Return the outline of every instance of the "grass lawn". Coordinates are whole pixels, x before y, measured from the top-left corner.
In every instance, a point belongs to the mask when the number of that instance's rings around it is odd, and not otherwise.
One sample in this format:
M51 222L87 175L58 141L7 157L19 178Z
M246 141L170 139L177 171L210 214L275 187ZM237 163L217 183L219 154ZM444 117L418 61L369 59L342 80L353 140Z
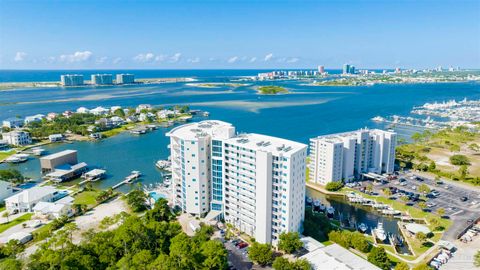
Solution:
M12 227L27 221L30 220L33 215L33 213L27 213L9 222L4 224L0 224L0 233L1 233Z
M0 151L0 160L3 160L16 153L16 151L15 150L11 150L9 151Z
M77 204L84 204L90 206L92 206L96 204L96 198L98 194L98 191L83 191L85 192L78 193L75 197L74 203Z

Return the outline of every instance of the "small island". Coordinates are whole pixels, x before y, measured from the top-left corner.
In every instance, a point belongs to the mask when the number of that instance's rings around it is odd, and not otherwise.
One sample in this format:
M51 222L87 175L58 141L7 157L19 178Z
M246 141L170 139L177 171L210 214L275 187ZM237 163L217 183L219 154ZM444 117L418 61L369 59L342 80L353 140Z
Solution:
M270 85L272 86L261 86L257 88L257 92L258 90L259 94L268 95L285 94L290 92L286 89L286 88L278 86L274 86Z

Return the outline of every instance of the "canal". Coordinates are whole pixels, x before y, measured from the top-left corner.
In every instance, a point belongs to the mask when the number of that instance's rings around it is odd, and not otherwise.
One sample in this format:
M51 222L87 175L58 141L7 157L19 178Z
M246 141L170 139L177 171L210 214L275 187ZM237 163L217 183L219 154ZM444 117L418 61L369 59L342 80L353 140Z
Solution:
M346 225L349 223L358 225L364 223L368 228L366 232L367 234L371 235L372 230L376 228L379 222L383 223L383 228L388 235L402 235L398 226L398 220L392 217L385 216L378 213L370 207L357 204L353 205L348 202L344 196L337 196L327 195L313 189L307 188L307 196L315 200L320 200L327 208L332 206L335 210L333 219L337 220ZM397 251L401 254L411 254L405 242L403 246L398 247ZM389 240L387 239L384 244L389 244Z

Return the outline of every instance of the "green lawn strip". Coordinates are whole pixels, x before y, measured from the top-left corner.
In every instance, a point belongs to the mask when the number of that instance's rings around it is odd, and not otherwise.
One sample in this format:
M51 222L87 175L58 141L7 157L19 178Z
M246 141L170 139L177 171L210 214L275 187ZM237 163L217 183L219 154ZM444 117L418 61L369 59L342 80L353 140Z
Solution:
M84 191L79 193L75 196L74 203L77 204L82 204L86 205L90 207L97 204L96 198L99 192L100 191Z
M16 153L16 151L15 150L11 150L9 151L1 151L0 154L0 160L3 160L7 158Z
M0 225L0 233L1 233L12 227L27 221L30 220L33 215L33 213L27 213L7 223L1 224Z

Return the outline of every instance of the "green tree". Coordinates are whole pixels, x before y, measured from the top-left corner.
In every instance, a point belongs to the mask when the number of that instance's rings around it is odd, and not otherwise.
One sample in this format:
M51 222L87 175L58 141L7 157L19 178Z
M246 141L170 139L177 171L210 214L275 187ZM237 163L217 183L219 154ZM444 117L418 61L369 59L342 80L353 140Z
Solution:
M185 233L180 233L171 240L170 251L170 257L173 263L176 267L176 269L194 269L198 268L198 261L197 263L198 256L196 256L197 252L197 246L192 239L188 237Z
M467 165L461 165L458 171L460 176L460 179L463 180L467 177L468 173L468 169Z
M120 108L114 111L114 113L115 115L123 118L124 116L125 118L125 111L124 113L123 109Z
M427 204L423 201L420 201L418 204L419 208L423 209L427 208Z
M299 233L295 232L284 232L279 235L279 242L278 247L279 249L284 251L287 253L291 254L303 247L303 243L300 239Z
M371 184L368 184L366 187L366 189L370 194L373 190L373 184L369 183Z
M418 191L422 193L426 193L425 194L430 192L431 190L428 185L424 184L422 184L418 186Z
M420 142L422 138L422 134L421 134L417 132L413 134L412 133L411 139L416 143Z
M261 265L264 266L272 263L273 261L273 253L271 245L267 244L261 244L257 242L254 242L251 246L248 251L248 255L249 259L256 263Z
M438 208L437 210L437 214L441 216L444 216L445 214L445 209L443 208Z
M149 250L141 250L141 251L134 254L131 259L130 268L133 269L141 269L146 270L148 269L148 265L155 259Z
M0 180L1 180L13 183L14 184L20 184L24 182L25 178L17 169L4 169L0 170Z
M373 247L367 258L368 261L382 269L386 270L390 270L391 261L390 261L384 248L378 247Z
M398 262L395 267L394 270L410 270L410 267L408 266L409 265L403 262Z
M356 232L355 231L352 235L351 239L351 243L354 248L362 252L366 253L370 251L371 247L371 246L365 236L360 233Z
M147 220L154 220L159 222L162 221L167 221L171 220L174 216L174 215L168 205L168 201L163 198L159 198L155 203L153 209L147 212L145 216Z
M415 238L421 242L424 243L427 239L427 237L425 233L421 232L417 232L415 235Z
M469 145L468 148L473 151L478 152L480 151L480 146L478 144L474 143L473 143Z
M454 155L452 155L449 159L451 164L454 165L459 165L457 166L464 165L470 165L470 162L467 156L458 154Z
M126 195L127 201L131 208L133 212L140 212L146 209L146 198L147 200L146 194L142 191L138 189L137 189L130 192Z
M0 270L21 270L22 268L22 262L14 258L8 258L0 261Z
M480 250L476 252L474 256L474 264L476 267L480 267Z
M281 257L276 257L272 265L272 267L276 270L292 270L292 268L291 264L288 259Z
M436 170L436 165L434 161L432 160L429 165L428 167L428 171L432 172Z
M2 253L7 256L13 258L14 258L19 254L24 251L25 248L23 244L22 244L17 240L11 240L7 242L2 249Z
M201 247L201 254L204 256L202 264L205 269L219 270L228 269L228 260L227 262L228 253L223 244L216 240L209 240L211 241L204 242Z
M392 194L391 190L389 188L385 188L382 190L385 196L390 197Z
M452 144L449 149L451 152L460 152L461 149L459 145L455 144Z

